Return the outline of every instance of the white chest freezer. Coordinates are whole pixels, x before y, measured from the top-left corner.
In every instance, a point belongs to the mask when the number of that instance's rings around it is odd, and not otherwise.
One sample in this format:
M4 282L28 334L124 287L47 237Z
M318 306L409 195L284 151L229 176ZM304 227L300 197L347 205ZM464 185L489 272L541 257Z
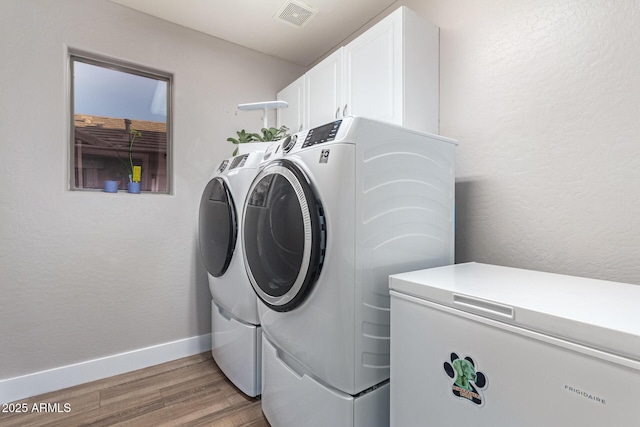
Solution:
M391 302L391 427L431 426L440 427L463 425L493 427L624 426L640 426L640 286L474 263L469 263L418 271L390 276Z

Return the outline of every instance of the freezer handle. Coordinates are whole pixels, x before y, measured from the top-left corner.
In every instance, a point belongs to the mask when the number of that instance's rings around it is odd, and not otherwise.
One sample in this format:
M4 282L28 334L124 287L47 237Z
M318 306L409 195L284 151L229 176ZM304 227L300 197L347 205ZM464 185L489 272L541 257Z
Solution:
M513 307L500 304L490 301L464 295L453 294L453 299L454 305L460 306L460 307L474 310L491 315L497 316L501 318L509 319L513 320L515 316L515 312Z

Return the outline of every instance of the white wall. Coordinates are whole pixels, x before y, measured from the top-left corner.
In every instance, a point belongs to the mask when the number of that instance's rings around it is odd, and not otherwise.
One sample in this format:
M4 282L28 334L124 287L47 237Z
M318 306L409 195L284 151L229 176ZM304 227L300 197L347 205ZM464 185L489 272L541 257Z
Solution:
M0 379L202 334L209 332L209 293L196 246L196 220L200 193L214 165L234 149L226 140L236 129L262 126L258 112L236 112L236 104L266 99L304 72L298 67L155 19L102 0L29 1L5 0L0 2L0 330ZM457 172L457 261L469 260L629 282L640 283L640 153L638 103L640 92L640 33L636 2L629 0L403 0L393 5L405 4L441 27L441 133L459 140ZM70 192L66 190L68 146L65 45L135 62L174 73L174 196Z
M25 1L7 0L0 1L0 236L0 380L210 332L210 293L197 247L197 219L200 194L215 166L235 148L225 140L240 128L259 130L262 125L261 112L236 112L237 103L273 99L276 92L305 71L299 67L142 14L104 0ZM174 73L173 195L138 195L68 191L68 79L65 45Z
M441 27L441 93L440 128L442 134L460 140L457 155L457 262L476 261L640 284L640 47L640 9L634 0L406 0L395 3L406 5Z

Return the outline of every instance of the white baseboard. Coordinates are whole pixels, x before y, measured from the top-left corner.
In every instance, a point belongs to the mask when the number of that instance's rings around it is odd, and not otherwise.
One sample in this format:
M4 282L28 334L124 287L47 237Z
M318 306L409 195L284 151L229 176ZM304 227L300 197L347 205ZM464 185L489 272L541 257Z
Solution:
M22 376L0 380L0 403L8 403L25 398L128 372L204 352L211 350L211 334L203 335L161 344L92 360L42 371Z

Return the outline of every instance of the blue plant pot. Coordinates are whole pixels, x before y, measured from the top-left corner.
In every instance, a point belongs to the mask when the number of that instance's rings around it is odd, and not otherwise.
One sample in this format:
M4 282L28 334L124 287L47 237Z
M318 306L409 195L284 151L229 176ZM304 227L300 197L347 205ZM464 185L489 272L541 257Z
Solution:
M116 181L110 180L106 180L104 184L104 191L110 193L117 193L118 189L118 182Z
M129 193L138 194L140 193L140 182L129 182L128 185L128 191Z

